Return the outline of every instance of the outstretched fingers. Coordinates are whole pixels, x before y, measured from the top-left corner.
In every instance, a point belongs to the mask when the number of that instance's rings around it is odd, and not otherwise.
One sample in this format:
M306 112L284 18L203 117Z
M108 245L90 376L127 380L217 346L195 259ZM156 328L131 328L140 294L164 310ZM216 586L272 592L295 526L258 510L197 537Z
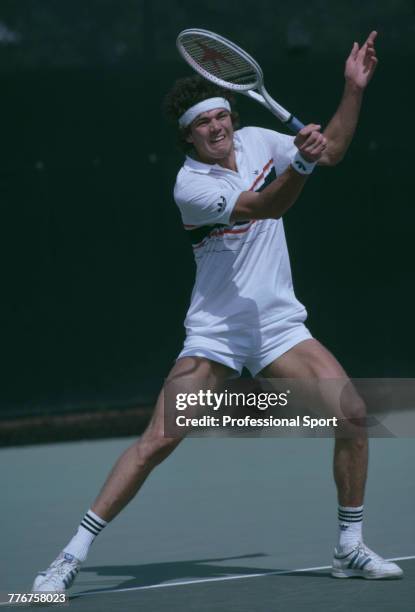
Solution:
M373 46L375 42L376 36L377 38L378 32L376 31L372 31L369 35L366 41L367 44Z
M373 70L374 69L376 65L378 60L377 59L375 47L371 46L369 46L366 42L365 47L365 52L363 56L362 57L362 63L365 69L369 71Z
M352 58L350 59L356 60L359 50L359 46L357 42L354 42L348 59Z

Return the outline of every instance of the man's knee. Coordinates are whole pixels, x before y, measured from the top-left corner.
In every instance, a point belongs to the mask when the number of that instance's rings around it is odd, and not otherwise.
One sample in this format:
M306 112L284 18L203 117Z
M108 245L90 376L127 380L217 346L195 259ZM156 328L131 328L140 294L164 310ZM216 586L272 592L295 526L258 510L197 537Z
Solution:
M354 389L350 389L343 396L340 403L340 417L338 420L338 425L336 435L338 437L353 439L357 445L365 446L367 435L367 414L366 405L364 401Z
M356 395L355 397L350 399L346 402L342 402L342 407L341 405L343 415L347 419L359 421L365 419L367 414L366 407L365 403L361 397Z

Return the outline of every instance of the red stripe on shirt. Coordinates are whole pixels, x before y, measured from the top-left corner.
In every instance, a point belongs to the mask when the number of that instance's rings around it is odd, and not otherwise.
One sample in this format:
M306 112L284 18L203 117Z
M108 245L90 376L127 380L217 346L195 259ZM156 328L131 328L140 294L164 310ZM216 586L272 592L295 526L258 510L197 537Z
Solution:
M195 249L202 247L209 238L221 236L225 234L239 234L246 233L250 228L256 221L255 219L250 221L247 227L238 229L232 229L214 230L200 243L192 246Z
M246 233L250 228L257 220L251 220L246 228L240 229L231 229L215 230L211 233L200 243L193 245L193 249L197 249L203 246L208 239L212 237L217 237L221 236L225 234L239 234ZM250 186L249 191L252 191L259 181L265 178L265 174L270 167L273 163L273 159L272 157L264 167L261 173L255 180L251 187ZM184 228L188 230L193 229L201 226L189 225L184 224Z
M264 167L261 173L255 180L251 187L248 189L251 190L249 191L254 190L254 188L260 180L265 178L265 173L273 163L273 159L271 158L267 164Z

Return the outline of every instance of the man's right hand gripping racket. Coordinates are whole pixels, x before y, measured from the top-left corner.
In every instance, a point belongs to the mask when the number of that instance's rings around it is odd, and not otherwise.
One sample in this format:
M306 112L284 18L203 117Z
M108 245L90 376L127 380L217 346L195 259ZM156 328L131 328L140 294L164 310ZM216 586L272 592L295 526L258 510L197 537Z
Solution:
M198 29L186 29L177 36L177 47L181 55L190 66L203 77L221 87L246 95L260 103L269 110L294 133L299 132L304 126L300 121L279 104L269 95L264 86L262 70L258 64L251 56L236 45L223 37L209 31Z

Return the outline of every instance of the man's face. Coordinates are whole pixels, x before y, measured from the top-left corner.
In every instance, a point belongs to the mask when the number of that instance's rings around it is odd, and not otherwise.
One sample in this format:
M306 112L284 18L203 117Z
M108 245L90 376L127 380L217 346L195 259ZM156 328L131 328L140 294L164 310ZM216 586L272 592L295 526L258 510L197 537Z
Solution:
M234 133L231 116L228 110L219 108L204 112L197 116L190 126L190 133L186 140L193 145L201 162L213 164L223 161L229 158L233 151L233 135Z

